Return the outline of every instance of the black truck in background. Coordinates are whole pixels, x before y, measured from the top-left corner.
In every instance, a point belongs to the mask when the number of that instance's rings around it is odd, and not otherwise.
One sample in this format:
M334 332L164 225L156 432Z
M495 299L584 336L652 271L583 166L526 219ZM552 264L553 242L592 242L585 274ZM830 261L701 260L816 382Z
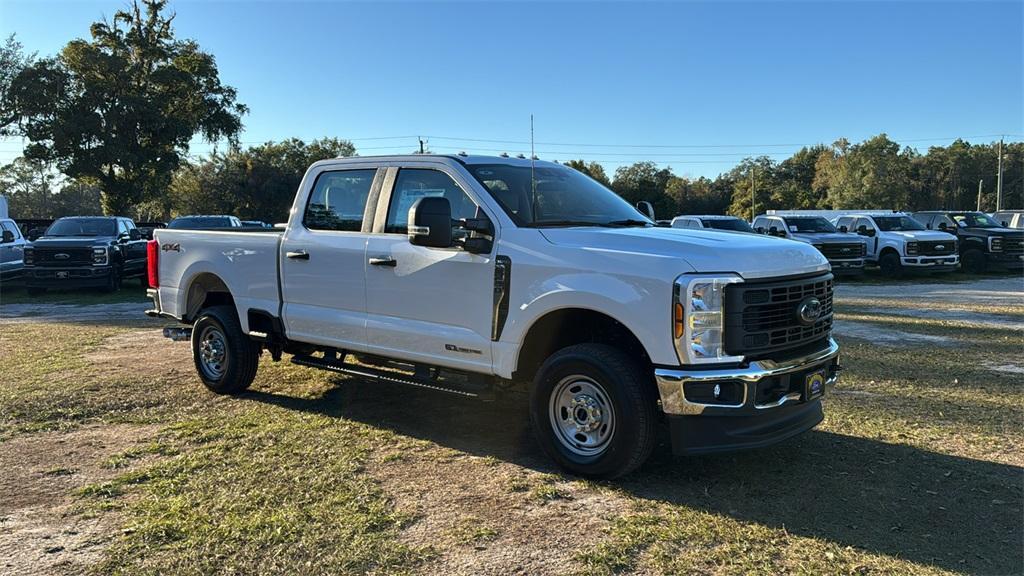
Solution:
M109 291L117 291L123 278L138 277L145 279L147 255L146 241L131 219L122 217L65 217L57 220L39 237L24 249L24 282L29 294L37 294L53 289L96 287Z
M1007 228L985 213L970 211L922 211L913 213L913 217L928 229L943 231L957 236L962 270L972 273L980 273L989 269L998 270L1024 270L1024 231Z

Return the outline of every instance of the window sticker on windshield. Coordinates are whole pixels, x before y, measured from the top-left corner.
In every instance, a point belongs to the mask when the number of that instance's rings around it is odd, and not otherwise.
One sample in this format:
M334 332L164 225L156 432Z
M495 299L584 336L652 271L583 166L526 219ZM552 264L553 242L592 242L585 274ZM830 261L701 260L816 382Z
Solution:
M798 232L798 226L794 225L790 225L789 228L791 232Z

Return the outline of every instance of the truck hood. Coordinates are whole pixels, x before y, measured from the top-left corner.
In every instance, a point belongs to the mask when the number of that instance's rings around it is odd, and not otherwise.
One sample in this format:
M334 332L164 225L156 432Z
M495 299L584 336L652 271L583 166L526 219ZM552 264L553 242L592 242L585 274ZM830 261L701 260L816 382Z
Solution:
M863 238L855 234L847 233L801 233L791 233L792 240L793 239L811 243L831 244L844 243L858 243L863 242Z
M1024 230L1020 230L1004 228L960 228L961 233L969 234L973 236L988 237L1015 238L1024 238Z
M921 231L901 231L883 232L880 234L887 234L906 241L954 241L956 238L952 235L944 232L923 230Z
M543 236L554 245L620 254L653 255L679 259L689 265L691 271L700 273L731 272L748 279L798 275L830 270L828 262L817 249L805 243L755 234L726 234L708 231L657 227L653 228L614 228L579 227L575 228L549 228L540 230Z
M30 244L37 248L53 248L57 249L68 248L86 248L94 246L108 246L114 239L110 237L84 236L70 236L66 237L42 237L37 239Z

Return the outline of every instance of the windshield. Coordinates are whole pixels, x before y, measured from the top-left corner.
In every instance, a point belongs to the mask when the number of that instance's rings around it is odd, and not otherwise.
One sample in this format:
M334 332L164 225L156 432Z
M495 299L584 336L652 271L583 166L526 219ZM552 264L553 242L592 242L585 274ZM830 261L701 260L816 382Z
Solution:
M56 220L47 230L44 236L114 236L115 232L115 220L106 218L67 218Z
M837 230L829 221L822 217L806 217L798 218L788 217L785 221L791 232L816 233L833 233Z
M192 229L215 228L233 227L231 218L226 216L209 216L207 217L182 217L174 219L168 224L168 228L175 229Z
M960 227L987 228L1000 228L1004 227L988 215L981 213L964 213L960 214L952 214L951 217L957 224Z
M492 195L517 225L529 227L578 226L648 226L654 224L615 193L575 169L545 163L534 167L502 164L482 165L468 165L467 169ZM531 171L535 179L535 186L531 186Z
M754 231L746 221L739 219L730 219L702 219L704 226L708 228L753 233Z
M883 232L898 231L909 231L926 230L918 221L906 216L874 216L873 218L878 228Z

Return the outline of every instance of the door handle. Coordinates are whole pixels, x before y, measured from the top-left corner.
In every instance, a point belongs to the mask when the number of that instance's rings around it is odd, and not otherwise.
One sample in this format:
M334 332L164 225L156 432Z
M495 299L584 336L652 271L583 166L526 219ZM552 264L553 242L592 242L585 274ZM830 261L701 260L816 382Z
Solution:
M395 259L388 257L377 257L368 259L369 265L380 266L394 267L397 265L397 261Z
M286 257L290 259L305 260L309 260L310 256L309 253L304 250L297 251L290 251L286 253Z

